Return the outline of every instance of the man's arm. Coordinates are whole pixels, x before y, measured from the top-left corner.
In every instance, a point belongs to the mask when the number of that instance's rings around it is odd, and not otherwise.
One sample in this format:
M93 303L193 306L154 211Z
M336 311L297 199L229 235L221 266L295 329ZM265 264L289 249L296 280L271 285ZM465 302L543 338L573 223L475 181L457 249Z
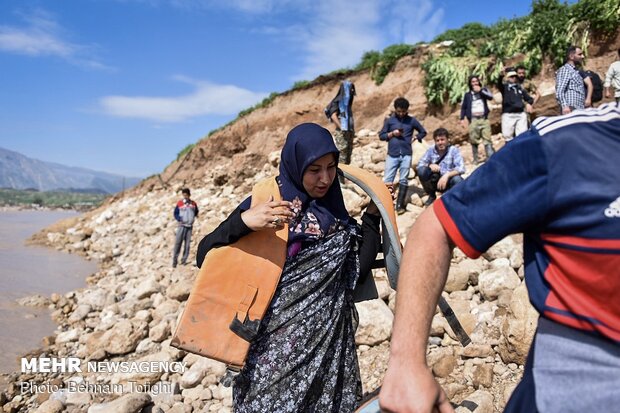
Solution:
M333 112L332 113L330 116L331 121L335 124L336 131L337 130L341 129L340 128L339 112L337 111Z
M485 87L483 88L481 88L480 94L484 99L488 100L492 100L493 98L493 94Z
M387 141L390 139L389 132L390 134L389 128L390 118L387 118L384 122L383 128L382 129L379 134L379 136L380 140Z
M416 167L416 169L418 169L422 167L428 167L431 163L431 158L432 148L429 148L420 159Z
M564 109L569 109L568 103L565 98L565 90L567 87L569 80L568 76L563 68L560 68L557 73L556 78L556 98L560 105Z
M418 132L417 136L416 134L416 139L420 142L422 142L423 138L427 135L427 132L420 122L416 119L414 117L414 121L413 125L414 127Z
M437 408L440 413L454 412L445 394L434 378L426 362L426 350L430 327L437 303L448 274L452 249L451 242L435 214L433 208L429 208L419 217L408 236L402 261L398 285L396 311L388 368L380 395L380 405L384 412L430 412Z
M611 83L612 79L614 76L614 66L612 63L608 69L608 70L605 77L604 83L605 97L610 99L611 95Z
M588 75L584 79L583 78L586 89L585 107L591 107L592 105L593 84L591 79Z

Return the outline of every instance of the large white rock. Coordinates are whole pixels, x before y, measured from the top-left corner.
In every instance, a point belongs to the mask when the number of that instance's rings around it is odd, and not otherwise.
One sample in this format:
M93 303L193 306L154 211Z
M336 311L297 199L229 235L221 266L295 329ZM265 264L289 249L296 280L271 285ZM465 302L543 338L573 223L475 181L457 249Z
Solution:
M480 291L480 293L484 299L489 301L497 299L502 290L513 290L520 284L520 280L517 274L509 264L507 265L489 269L480 274L478 282Z
M499 347L499 353L502 359L506 364L513 363L524 364L537 326L538 317L538 313L530 303L525 282L523 282L515 289L510 302L510 311L502 326L502 340Z
M151 402L151 397L145 393L131 393L120 397L113 401L106 403L93 405L88 409L88 413L139 413L145 405Z
M392 330L393 314L384 301L380 299L358 302L356 306L359 316L359 324L355 338L358 345L366 344L367 345L375 345L390 338Z
M217 377L221 377L225 374L226 368L225 364L217 361L202 357L201 357L193 363L189 369L185 372L181 378L181 386L184 388L192 388L199 384L206 375L213 374Z
M463 268L458 264L450 267L446 283L444 287L444 291L449 292L459 291L467 289L468 284L469 280L469 269Z
M521 246L515 243L512 238L509 236L499 241L488 249L484 254L483 252L483 257L489 261L492 261L499 258L509 258L512 253L516 250L519 251L521 250Z
M492 394L486 391L481 390L477 390L466 398L456 409L456 413L471 413L472 411L476 413L494 413L494 399ZM472 402L476 405L475 409L472 409L473 406L467 402Z
M63 403L58 400L53 399L49 399L40 405L39 408L34 412L37 413L61 413L64 408Z
M139 299L147 298L161 290L161 285L152 277L145 280L142 280L138 283L136 288L131 290L127 296L132 297Z
M99 346L109 354L116 355L125 354L134 351L140 341L149 332L145 322L133 323L128 320L121 320L110 329L103 334L99 340Z

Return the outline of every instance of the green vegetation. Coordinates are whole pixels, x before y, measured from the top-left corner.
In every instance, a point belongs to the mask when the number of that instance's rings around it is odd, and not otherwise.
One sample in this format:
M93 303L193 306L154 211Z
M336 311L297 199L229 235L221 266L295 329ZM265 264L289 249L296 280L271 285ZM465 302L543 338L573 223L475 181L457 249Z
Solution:
M311 84L311 82L306 80L301 80L296 82L295 82L292 87L292 90L300 89L305 87Z
M415 49L414 46L406 44L395 44L385 48L382 53L375 51L371 51L367 52L363 55L362 60L355 68L355 70L370 69L371 77L377 85L381 84L400 58L412 54Z
M272 92L269 96L265 98L260 102L252 107L241 111L239 112L238 117L239 118L243 117L251 113L255 110L266 107L272 103L275 99L276 97L280 95L280 94L276 92Z
M586 52L592 32L604 35L614 33L620 25L620 7L617 0L582 0L575 4L569 5L558 0L533 0L531 15L509 20L502 20L488 27L478 23L469 23L459 29L449 30L433 39L435 43L448 40L454 41L448 48L431 53L422 66L426 73L425 82L425 92L429 102L436 105L441 105L445 103L456 104L467 89L466 81L469 75L474 73L480 76L483 83L496 81L503 67L503 61L509 59L520 60L532 76L541 70L543 61L549 61L559 68L563 63L567 47L572 44L578 45Z
M183 149L179 152L176 159L177 161L183 157L188 153L194 148L195 144L189 144Z
M41 192L34 190L0 189L0 205L16 206L23 205L33 205L55 208L80 209L89 209L94 208L102 204L109 195L105 194L73 192L59 192L55 191Z

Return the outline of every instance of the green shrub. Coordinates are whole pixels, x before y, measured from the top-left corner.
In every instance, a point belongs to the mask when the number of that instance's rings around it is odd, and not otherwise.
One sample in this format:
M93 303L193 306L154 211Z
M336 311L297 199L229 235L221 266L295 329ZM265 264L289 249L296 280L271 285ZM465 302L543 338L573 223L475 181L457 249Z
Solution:
M600 31L606 34L614 33L620 25L620 5L618 0L582 0L572 6L572 17L578 22L588 22L590 30Z
M376 84L379 85L383 82L385 78L393 68L397 61L401 58L412 53L413 49L411 45L403 44L395 44L385 48L382 53L379 61L374 68L372 73L372 77Z
M274 101L277 96L280 94L276 92L272 92L269 96L265 98L259 103L247 109L243 110L239 112L238 117L239 118L243 117L253 112L254 110L266 107Z
M185 156L188 153L195 147L195 144L189 144L178 153L177 156L176 160L178 160Z
M361 61L355 68L357 70L374 69L381 60L381 53L375 50L371 50L364 53Z
M483 24L476 22L464 24L460 29L450 29L439 35L431 42L436 43L451 40L455 42L466 42L475 39L485 38L491 34L491 29Z
M295 82L292 87L292 90L300 89L310 85L311 82L306 80L302 80Z

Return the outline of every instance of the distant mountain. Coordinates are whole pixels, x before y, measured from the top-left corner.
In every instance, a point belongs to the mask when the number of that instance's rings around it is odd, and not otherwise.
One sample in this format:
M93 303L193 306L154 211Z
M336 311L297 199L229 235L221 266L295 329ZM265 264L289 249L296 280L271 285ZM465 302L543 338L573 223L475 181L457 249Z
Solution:
M26 157L20 153L0 148L0 187L15 189L36 189L40 191L56 190L98 193L115 193L128 188L140 182L141 178L129 177L77 167L72 167L50 162L46 162Z

